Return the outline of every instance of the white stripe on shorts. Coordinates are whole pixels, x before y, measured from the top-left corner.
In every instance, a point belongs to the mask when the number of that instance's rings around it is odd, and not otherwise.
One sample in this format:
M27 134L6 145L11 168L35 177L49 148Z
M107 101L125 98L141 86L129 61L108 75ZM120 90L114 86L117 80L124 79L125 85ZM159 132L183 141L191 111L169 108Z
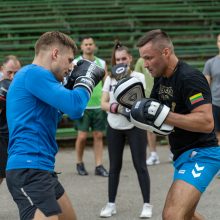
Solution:
M21 190L25 197L27 198L31 205L32 207L34 205L31 199L24 190L22 187Z

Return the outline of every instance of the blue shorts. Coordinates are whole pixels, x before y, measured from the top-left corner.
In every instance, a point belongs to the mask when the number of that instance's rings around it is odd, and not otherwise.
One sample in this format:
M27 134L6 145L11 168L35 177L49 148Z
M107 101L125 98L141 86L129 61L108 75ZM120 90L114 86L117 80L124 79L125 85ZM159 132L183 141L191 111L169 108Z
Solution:
M174 173L174 181L178 180L182 180L192 185L202 193L204 192L209 184L220 168L220 147L209 147L205 148L197 148L191 149L185 152L177 158L177 159L174 163L175 170Z

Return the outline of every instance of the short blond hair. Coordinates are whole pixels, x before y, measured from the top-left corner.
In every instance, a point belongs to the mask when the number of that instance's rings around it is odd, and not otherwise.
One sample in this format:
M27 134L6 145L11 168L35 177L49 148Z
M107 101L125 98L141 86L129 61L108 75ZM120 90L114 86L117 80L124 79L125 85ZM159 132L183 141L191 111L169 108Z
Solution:
M58 31L55 31L51 32L46 32L40 36L40 37L37 41L35 45L35 55L38 55L41 49L42 50L47 50L49 46L56 44L58 44L64 46L68 48L71 48L74 54L78 53L77 52L77 47L73 39L70 38L70 37L63 33Z

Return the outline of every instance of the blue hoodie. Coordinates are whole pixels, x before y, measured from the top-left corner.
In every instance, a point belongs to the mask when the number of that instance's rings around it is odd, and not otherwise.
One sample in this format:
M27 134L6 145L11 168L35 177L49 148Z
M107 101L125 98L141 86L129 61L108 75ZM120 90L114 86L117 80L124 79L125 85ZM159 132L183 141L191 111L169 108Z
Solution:
M82 86L72 90L67 90L55 77L52 72L42 67L32 64L30 64L22 68L15 76L10 86L7 96L7 102L6 111L9 130L9 138L7 170L23 168L30 168L54 171L55 156L58 150L58 147L55 138L56 134L57 124L61 115L60 111L68 114L70 118L75 119L80 118L83 114L85 108L89 100L89 93Z

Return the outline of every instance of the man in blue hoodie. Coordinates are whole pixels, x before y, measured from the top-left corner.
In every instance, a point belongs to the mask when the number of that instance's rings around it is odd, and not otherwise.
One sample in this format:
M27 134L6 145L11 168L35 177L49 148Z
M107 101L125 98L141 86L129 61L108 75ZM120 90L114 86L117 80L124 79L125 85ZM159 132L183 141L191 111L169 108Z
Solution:
M35 57L32 64L23 67L15 76L7 95L7 116L9 131L8 162L7 161L6 176L7 184L10 192L19 209L20 219L24 220L37 219L48 219L53 220L61 219L76 220L76 215L70 201L58 179L54 170L55 156L58 150L55 138L57 126L62 111L74 119L81 117L88 102L93 89L101 79L105 71L86 61L84 61L74 67L69 78L66 88L62 85L65 76L69 73L72 68L72 62L77 49L74 41L66 35L60 32L45 32L37 41L35 45Z

